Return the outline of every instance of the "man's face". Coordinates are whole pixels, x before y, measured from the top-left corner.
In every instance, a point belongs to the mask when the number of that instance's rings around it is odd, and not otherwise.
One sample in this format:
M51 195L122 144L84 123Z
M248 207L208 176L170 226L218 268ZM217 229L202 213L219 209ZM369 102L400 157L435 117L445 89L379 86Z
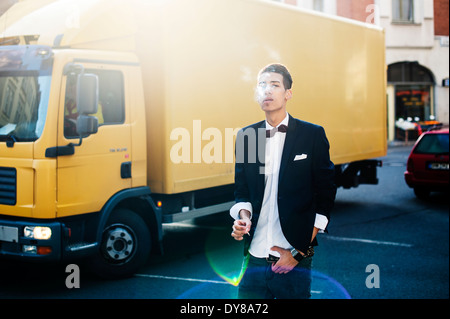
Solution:
M269 72L261 74L258 80L258 85L256 91L256 99L259 104L264 112L271 112L278 111L281 109L285 109L287 101L292 98L292 90L286 90L283 83L283 75L276 73Z

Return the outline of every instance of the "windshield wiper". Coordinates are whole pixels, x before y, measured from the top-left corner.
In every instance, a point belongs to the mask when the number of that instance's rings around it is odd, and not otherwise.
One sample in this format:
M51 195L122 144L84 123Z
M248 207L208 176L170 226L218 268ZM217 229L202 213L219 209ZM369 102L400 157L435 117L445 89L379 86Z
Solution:
M6 141L6 143L7 147L12 148L16 142L32 142L36 140L38 138L34 135L22 136L22 134L16 134L10 133L6 135L0 135L0 141Z
M10 148L14 147L14 144L18 141L15 135L10 133L9 134L0 136L0 140L5 141L8 148Z

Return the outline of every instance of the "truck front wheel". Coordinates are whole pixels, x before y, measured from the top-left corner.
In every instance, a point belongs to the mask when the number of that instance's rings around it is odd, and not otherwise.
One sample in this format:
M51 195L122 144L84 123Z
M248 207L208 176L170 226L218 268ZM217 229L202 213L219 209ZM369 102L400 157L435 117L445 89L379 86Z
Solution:
M92 270L98 275L105 278L120 278L132 276L140 267L144 265L149 255L151 247L151 240L149 230L142 218L137 214L130 210L126 209L116 209L107 222L103 231L102 241L100 245L100 251L94 258L91 264Z

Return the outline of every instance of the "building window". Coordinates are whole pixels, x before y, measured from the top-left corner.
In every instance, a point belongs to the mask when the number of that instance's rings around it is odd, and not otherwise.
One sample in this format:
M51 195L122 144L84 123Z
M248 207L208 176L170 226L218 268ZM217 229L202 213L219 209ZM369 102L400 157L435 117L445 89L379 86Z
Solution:
M322 0L314 0L313 3L313 8L315 11L324 12L324 1Z
M410 23L410 24L414 23L414 0L392 0L393 8L392 7L392 12L393 22L396 23Z

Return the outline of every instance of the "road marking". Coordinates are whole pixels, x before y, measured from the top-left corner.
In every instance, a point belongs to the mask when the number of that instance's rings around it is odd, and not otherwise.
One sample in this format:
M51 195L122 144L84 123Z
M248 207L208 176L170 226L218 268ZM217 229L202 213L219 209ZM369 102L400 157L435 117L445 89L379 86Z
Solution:
M414 246L412 244L398 243L397 242L381 241L373 240L357 238L339 237L335 236L325 235L324 238L327 238L331 240L340 241L350 241L364 243L382 245L386 245L410 248ZM211 226L206 226L189 224L181 223L172 223L170 224L164 224L163 226L175 227L194 228L201 228L213 230L222 230L227 229L223 227Z
M207 280L203 279L187 278L179 277L163 276L159 275L141 274L135 274L135 276L140 277L157 279L176 280L182 281L197 282L205 283L222 284L230 284L227 282L223 281Z
M340 237L334 236L325 235L323 238L332 240L341 241L349 241L365 243L372 244L382 245L386 245L410 248L414 246L411 244L393 242L385 241L381 241L365 239L355 238Z
M174 222L175 223L163 224L163 227L172 227L191 228L200 228L212 230L224 230L228 228L224 227L216 226L198 225L190 224ZM228 227L231 228L231 227L232 226Z
M187 278L180 277L164 276L159 275L141 274L136 274L133 276L138 277L148 278L157 279L176 280L183 281L196 282L205 283L220 284L231 285L231 284L225 281L207 280L203 279ZM320 294L323 292L319 291L311 290L312 295L313 294Z
M406 167L406 162L383 162L383 166L394 167Z

